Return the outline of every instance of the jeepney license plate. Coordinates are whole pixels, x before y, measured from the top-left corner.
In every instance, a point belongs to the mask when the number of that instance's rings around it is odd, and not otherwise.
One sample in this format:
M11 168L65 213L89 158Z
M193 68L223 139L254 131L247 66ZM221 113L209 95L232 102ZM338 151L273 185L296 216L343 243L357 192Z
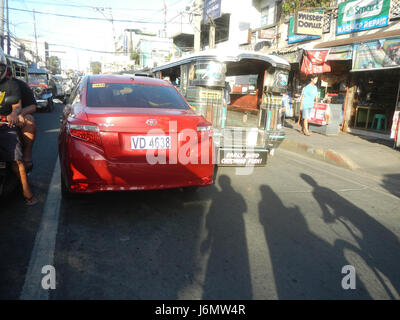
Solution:
M266 150L259 150L255 151L243 150L220 149L219 154L219 164L223 166L223 165L230 166L250 166L252 165L257 166L261 166L266 164L268 151Z

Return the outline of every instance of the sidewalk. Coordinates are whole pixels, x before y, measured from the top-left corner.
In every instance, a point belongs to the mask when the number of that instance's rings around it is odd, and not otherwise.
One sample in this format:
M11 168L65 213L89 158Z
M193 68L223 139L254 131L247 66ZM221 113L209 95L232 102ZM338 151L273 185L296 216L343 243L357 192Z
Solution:
M324 135L313 132L311 136L306 136L299 131L302 129L291 120L286 120L286 125L284 129L286 136L280 147L281 148L349 169L361 171L380 177L392 177L400 180L400 151L393 149L393 141L387 141L374 138L355 135L341 132L337 135Z

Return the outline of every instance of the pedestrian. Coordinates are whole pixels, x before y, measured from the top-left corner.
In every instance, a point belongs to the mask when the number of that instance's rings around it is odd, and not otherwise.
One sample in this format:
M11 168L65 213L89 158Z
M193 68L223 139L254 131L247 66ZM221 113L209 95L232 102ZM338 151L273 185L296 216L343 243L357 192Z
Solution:
M289 93L288 92L284 92L282 95L282 99L281 114L281 122L282 126L285 126L285 122L286 114L289 113L290 105L289 97Z
M302 119L301 115L302 111L301 108L300 110L301 104L299 108L299 113L297 123L295 123L299 125L302 126ZM296 96L296 106L298 101L299 102L300 102L302 98L304 88L303 87L302 92L299 96L299 94L294 95Z
M311 135L308 128L308 121L311 117L312 109L313 111L314 103L318 103L318 90L316 85L318 81L318 75L311 75L310 79L310 83L304 88L302 94L300 107L301 113L303 120L302 132L307 136Z

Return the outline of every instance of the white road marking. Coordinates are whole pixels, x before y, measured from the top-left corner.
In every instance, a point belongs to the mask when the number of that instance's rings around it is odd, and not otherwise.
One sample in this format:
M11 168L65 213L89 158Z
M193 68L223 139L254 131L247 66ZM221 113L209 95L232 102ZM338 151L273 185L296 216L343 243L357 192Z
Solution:
M41 283L43 277L46 276L42 272L42 268L46 265L50 265L54 266L54 254L58 227L61 196L60 167L59 162L57 157L55 168L52 177L38 232L36 237L24 283L22 291L20 295L21 300L49 300L49 291L42 288Z

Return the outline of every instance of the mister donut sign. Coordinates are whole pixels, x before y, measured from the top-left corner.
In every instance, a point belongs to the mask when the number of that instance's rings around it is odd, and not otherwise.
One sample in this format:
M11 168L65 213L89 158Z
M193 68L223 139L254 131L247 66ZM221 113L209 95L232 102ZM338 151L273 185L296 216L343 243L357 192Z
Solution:
M310 12L298 12L295 17L295 22L294 33L298 34L309 35L320 36L322 35L323 27L324 14L320 13Z

